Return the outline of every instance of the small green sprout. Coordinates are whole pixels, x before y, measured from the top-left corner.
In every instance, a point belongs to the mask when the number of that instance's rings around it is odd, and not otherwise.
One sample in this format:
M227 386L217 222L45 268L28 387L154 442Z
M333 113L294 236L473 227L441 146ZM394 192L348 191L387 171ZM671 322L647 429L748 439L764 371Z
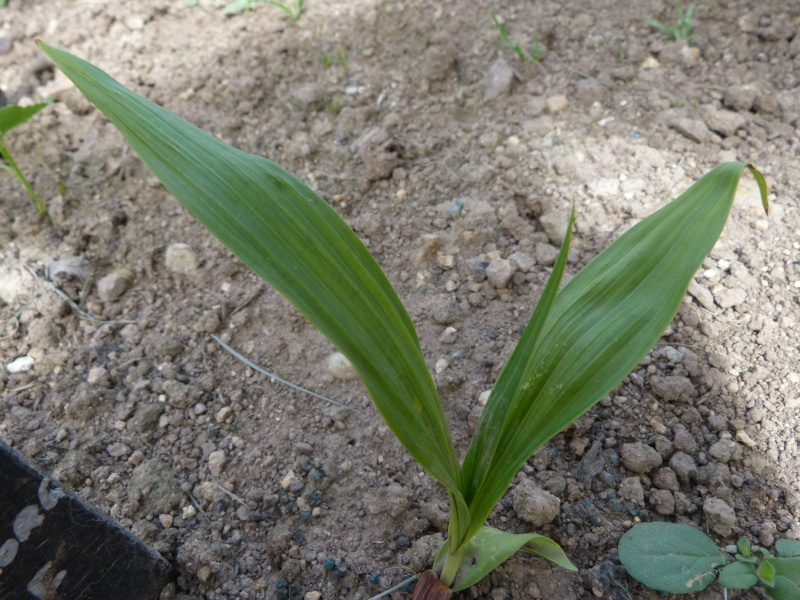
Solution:
M737 544L738 551L733 557L720 551L712 539L701 531L684 524L654 522L638 524L621 537L618 550L620 559L630 576L653 589L674 594L684 594L698 592L706 588L718 578L719 584L728 589L745 589L760 585L769 597L775 600L797 600L800 596L800 541L779 539L775 545L777 557L761 547L754 553L747 538L740 538Z
M13 158L5 139L5 134L16 127L26 122L36 114L45 108L51 101L45 102L24 107L12 104L0 107L0 170L5 170L9 172L21 183L41 214L50 223L49 217L46 206L25 177Z
M682 5L676 4L675 7L678 13L678 19L675 25L669 26L655 19L650 18L645 20L646 23L666 33L670 40L683 40L690 41L694 39L692 32L693 26L693 16L695 5L691 3L685 13Z
M544 50L537 35L534 38L534 48L530 53L526 53L517 42L513 42L508 35L503 25L495 13L493 13L492 18L503 42L514 51L522 62L541 62L544 58Z
M575 214L574 205L563 244L530 321L496 381L467 451L459 457L433 377L427 367L416 330L404 306L373 256L334 208L293 175L268 159L242 152L131 91L94 66L62 50L39 41L40 48L111 121L169 191L206 227L250 268L276 288L349 359L391 430L420 465L446 488L450 503L449 537L420 581L438 580L448 591L460 591L475 584L518 551L525 551L571 570L577 570L557 543L536 533L508 533L485 524L522 466L544 443L567 427L620 383L651 349L677 314L690 283L723 230L743 171L749 170L759 185L764 209L768 209L766 183L754 166L728 162L710 171L674 201L630 228L561 288L567 262ZM776 566L774 577L777 586L783 571ZM772 575L765 569L760 577L767 581Z
M336 61L345 70L347 70L349 65L349 55L347 49L337 49L333 55L323 51L320 52L319 57L321 63L325 69L329 69Z
M295 0L294 5L285 4L277 0L235 0L224 7L223 13L230 16L251 10L259 3L267 3L280 9L288 15L290 22L297 22L302 14L304 0Z
M340 99L335 96L332 96L325 98L324 103L325 108L334 116L338 115L341 110L342 106Z

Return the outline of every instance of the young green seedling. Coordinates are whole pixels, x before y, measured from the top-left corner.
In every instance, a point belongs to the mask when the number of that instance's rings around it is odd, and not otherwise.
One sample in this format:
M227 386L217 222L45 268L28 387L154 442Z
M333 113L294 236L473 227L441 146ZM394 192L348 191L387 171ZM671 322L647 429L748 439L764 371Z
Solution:
M451 511L447 540L434 563L442 584L455 591L469 587L520 549L575 570L558 544L535 533L512 534L484 525L520 467L541 446L612 390L656 343L679 309L691 280L723 230L742 171L748 168L757 179L767 209L766 184L754 166L729 162L714 169L674 201L627 231L558 291L567 262L573 217L551 274L526 330L497 380L463 461L459 461L436 387L424 361L414 326L393 288L368 250L334 209L297 178L269 160L241 152L125 88L102 71L67 52L40 42L40 47L122 133L167 189L204 225L251 268L291 301L353 364L389 427L424 469L447 488Z
M329 69L333 64L334 62L338 62L341 67L345 70L347 70L349 65L348 51L345 49L337 49L333 55L323 51L319 52L319 58L321 63L325 69Z
M530 53L526 53L517 42L513 42L508 35L503 25L494 12L492 16L493 21L501 37L502 41L516 53L520 60L524 62L541 62L544 57L544 51L541 45L538 37L534 37L534 48Z
M717 579L724 588L745 589L759 585L773 600L796 600L800 598L800 542L786 539L778 540L775 545L777 557L762 548L754 553L747 538L739 538L735 557L720 551L709 536L685 524L654 522L636 525L621 538L618 549L620 559L630 576L653 589L674 594L694 593L703 590Z
M223 12L226 15L233 15L253 9L256 4L265 2L282 10L288 15L290 22L294 22L298 21L302 13L304 0L295 0L294 5L285 4L276 0L235 0L224 7Z
M678 19L674 25L669 26L655 19L650 18L645 20L646 23L664 32L672 40L682 40L691 41L694 37L692 33L693 25L693 16L695 5L691 3L684 15L684 8L680 5L676 3L675 7L678 13Z
M40 212L49 224L50 220L45 203L40 198L26 178L14 160L5 139L5 134L16 127L26 122L36 114L45 108L50 101L23 107L16 105L8 105L0 107L0 170L8 171L20 182Z

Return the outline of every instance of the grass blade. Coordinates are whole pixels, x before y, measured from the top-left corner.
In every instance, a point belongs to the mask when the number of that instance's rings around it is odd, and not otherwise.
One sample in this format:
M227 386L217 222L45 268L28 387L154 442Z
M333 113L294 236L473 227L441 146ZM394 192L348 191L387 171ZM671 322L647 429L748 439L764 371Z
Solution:
M114 124L160 181L193 215L246 264L290 300L352 362L392 430L420 464L447 487L461 507L462 519L468 518L459 490L460 470L441 403L423 359L414 327L399 299L371 254L336 212L301 181L271 161L241 152L124 87L99 69L63 50L38 42L41 49Z

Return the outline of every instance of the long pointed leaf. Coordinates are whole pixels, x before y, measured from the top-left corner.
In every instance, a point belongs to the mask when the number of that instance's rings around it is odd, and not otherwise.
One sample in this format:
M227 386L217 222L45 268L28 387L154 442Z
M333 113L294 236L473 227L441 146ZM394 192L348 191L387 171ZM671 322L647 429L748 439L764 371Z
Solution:
M504 420L508 414L507 403L493 399L511 398L521 386L526 375L524 362L510 359L504 368L493 389L462 467L462 484L465 488L465 501L470 502L473 493L480 489L485 472L477 461L479 457L490 455L501 442L500 437L505 434ZM514 356L535 356L536 349L543 341L542 332L558 293L567 262L575 215L575 209L573 205L564 241L547 283L537 304L532 317L514 351ZM464 531L466 540L482 526L485 518L478 521L474 516L469 531Z
M461 508L462 520L468 517L458 488L460 471L441 403L425 364L413 326L401 302L375 260L340 216L323 200L297 178L271 161L241 152L125 88L101 70L67 52L40 42L40 47L119 130L168 190L207 228L253 270L282 293L348 357L358 371L382 415L409 452L450 491Z
M48 106L52 102L49 100L44 102L23 107L18 105L13 104L0 107L0 137L4 135L12 129L26 122L36 114Z
M571 423L617 385L656 343L677 312L692 278L716 242L727 219L744 164L727 162L708 173L677 199L630 229L578 273L557 296L535 344L528 342L518 345L495 384L507 393L491 395L481 423L465 458L464 494L472 520L466 539L481 526L517 471L536 449ZM763 178L753 167L748 167L757 179L767 208Z

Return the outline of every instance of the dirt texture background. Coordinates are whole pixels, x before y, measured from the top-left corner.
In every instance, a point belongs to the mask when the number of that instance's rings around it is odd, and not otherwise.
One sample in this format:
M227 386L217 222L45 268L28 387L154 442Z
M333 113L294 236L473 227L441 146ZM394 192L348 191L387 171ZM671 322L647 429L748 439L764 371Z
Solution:
M798 298L800 291L800 145L800 6L796 2L717 0L696 3L694 41L673 43L644 20L675 21L672 3L647 0L540 2L496 0L308 0L297 24L266 3L249 13L226 19L217 1L189 8L180 0L109 2L12 0L0 13L0 87L12 102L60 100L7 138L16 159L50 207L55 225L46 226L16 180L0 175L0 437L161 552L176 569L161 599L369 598L429 565L447 523L447 497L393 438L358 381L336 378L326 362L334 348L269 286L255 277L188 215L133 154L120 135L36 50L36 37L85 57L137 91L245 151L269 157L298 175L333 205L375 254L409 311L440 390L459 453L465 451L486 396L534 308L560 243L571 201L577 204L577 221L568 274L573 274L626 228L664 204L721 161L753 162L767 176L773 212L765 218L753 179L745 176L726 231L693 283L677 318L654 349L614 392L527 462L489 521L504 530L543 533L560 542L581 572L567 573L518 555L459 598L657 598L625 575L616 556L616 542L634 522L662 519L693 523L725 547L743 535L768 548L780 537L800 538ZM256 363L356 410L337 407L284 387L246 367L220 348L214 334ZM502 43L490 17L495 11L524 49L541 43L543 62L523 63ZM33 368L11 374L7 365L26 356ZM729 593L729 599L762 597L749 591ZM699 597L723 598L715 585Z

